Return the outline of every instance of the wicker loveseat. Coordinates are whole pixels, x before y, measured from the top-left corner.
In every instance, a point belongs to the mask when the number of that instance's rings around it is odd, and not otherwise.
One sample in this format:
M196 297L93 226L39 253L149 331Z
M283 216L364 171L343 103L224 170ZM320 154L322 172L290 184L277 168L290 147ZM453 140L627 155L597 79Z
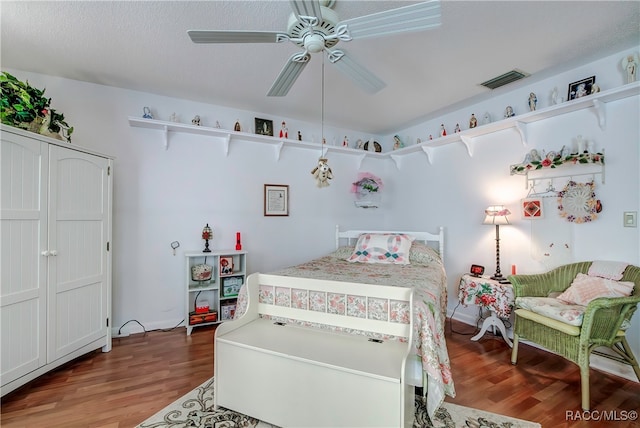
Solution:
M640 267L631 265L627 266L620 281L629 281L635 284L631 296L611 298L602 297L592 300L586 307L582 306L577 309L585 311L579 320L571 324L539 314L527 308L527 302L536 301L543 301L547 299L527 299L530 297L555 299L556 295L566 290L579 273L587 274L592 262L581 262L561 266L545 273L530 275L513 275L508 278L513 285L516 300L513 348L511 362L516 365L519 339L524 339L539 345L568 359L580 367L581 381L582 408L588 411L590 406L589 389L589 362L591 353L601 355L632 366L636 376L640 381L640 368L626 340L625 330L640 301ZM594 350L600 346L608 347L615 351L613 355Z

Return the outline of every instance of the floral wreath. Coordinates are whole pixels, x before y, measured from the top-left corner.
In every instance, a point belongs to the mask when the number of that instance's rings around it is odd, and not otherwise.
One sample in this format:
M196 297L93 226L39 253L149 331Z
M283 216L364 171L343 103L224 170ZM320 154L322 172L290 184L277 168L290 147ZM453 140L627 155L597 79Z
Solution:
M600 203L596 198L594 181L583 183L578 183L574 181L569 181L562 191L558 192L558 208L560 216L565 218L570 222L581 223L590 222L598 218L597 214L600 210Z

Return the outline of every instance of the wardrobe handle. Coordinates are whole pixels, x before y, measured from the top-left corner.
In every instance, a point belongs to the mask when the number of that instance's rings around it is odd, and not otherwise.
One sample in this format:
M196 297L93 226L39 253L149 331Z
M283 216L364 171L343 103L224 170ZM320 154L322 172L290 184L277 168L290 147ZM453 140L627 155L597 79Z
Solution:
M50 253L51 256L57 256L57 250L51 250Z
M50 256L50 252L47 250L43 251L41 253L42 256Z

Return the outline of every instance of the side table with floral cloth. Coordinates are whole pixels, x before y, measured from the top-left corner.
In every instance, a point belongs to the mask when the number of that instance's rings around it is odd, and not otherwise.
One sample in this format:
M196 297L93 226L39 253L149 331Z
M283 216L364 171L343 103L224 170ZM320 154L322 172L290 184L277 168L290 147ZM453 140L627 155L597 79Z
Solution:
M484 320L480 332L470 339L475 341L479 340L491 326L495 334L495 328L498 328L506 343L511 347L513 346L511 340L507 337L505 325L502 319L509 319L514 305L514 296L512 284L500 284L498 281L483 277L475 277L469 274L466 274L461 277L459 287L459 301L465 306L471 304L480 306L487 309L491 312L490 316Z

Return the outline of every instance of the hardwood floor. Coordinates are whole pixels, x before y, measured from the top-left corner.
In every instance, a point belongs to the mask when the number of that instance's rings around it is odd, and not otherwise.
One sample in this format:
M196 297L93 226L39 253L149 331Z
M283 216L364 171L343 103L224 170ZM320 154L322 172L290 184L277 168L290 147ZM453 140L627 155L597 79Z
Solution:
M2 398L0 425L5 428L21 427L110 428L133 427L203 382L213 375L213 327L200 327L188 338L183 327L167 332L156 331L115 340L110 353L93 352L39 378ZM628 420L629 411L640 411L640 384L592 370L591 399L594 412L585 416L594 418L605 415L619 419L614 422L573 420L580 407L579 369L575 365L561 358L524 344L520 348L518 366L510 365L510 349L501 338L488 333L478 342L469 341L470 337L473 327L455 321L447 324L447 341L457 396L446 400L454 403L541 423L543 427L586 427L613 426L617 428L640 427L640 420Z

